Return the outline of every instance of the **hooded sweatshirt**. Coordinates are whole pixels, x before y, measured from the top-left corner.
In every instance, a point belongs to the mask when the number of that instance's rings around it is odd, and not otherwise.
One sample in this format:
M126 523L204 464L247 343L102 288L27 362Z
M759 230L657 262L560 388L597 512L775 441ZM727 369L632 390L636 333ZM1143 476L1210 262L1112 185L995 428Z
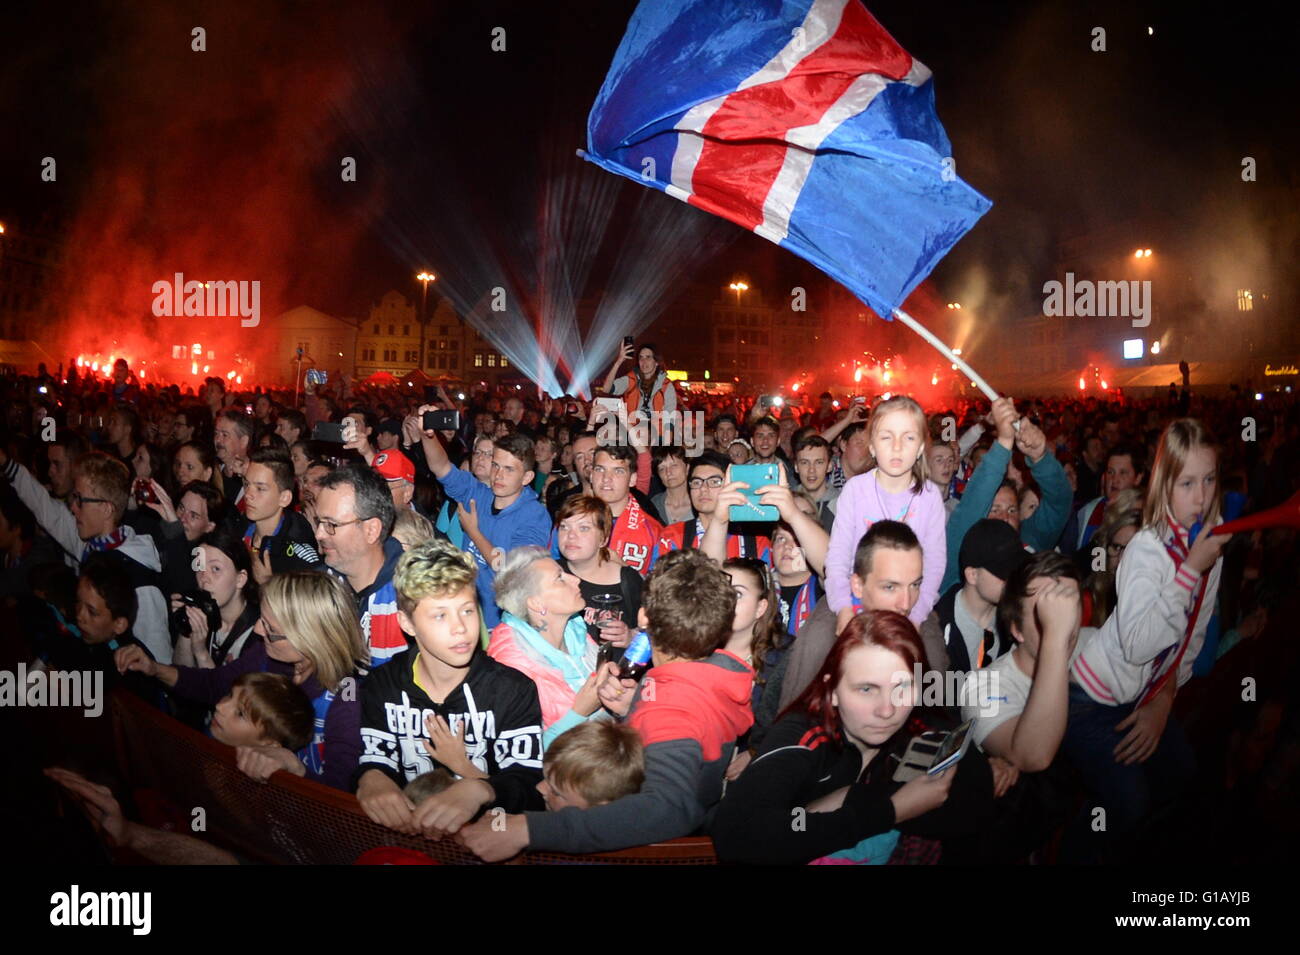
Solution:
M528 677L479 651L472 658L462 682L440 704L433 701L420 680L418 649L395 656L391 664L373 672L362 684L360 740L364 747L354 774L354 786L368 770L378 770L402 787L422 774L441 767L422 745L428 739L427 718L436 714L462 739L469 760L486 775L495 792L494 805L514 813L541 803L536 787L542 780L541 713L536 687Z
M689 835L703 828L722 795L724 773L734 751L735 741L753 725L751 699L754 671L736 656L720 649L704 660L672 662L652 669L642 681L626 721L640 733L645 749L645 780L640 792L588 810L568 808L553 812L527 812L531 849L579 853L611 851Z
M67 563L75 569L91 552L112 551L125 558L136 590L137 612L132 628L133 634L150 652L158 663L170 664L172 660L172 644L168 623L167 605L159 586L161 565L157 549L151 536L136 534L130 527L122 526L106 537L84 542L79 536L74 516L65 504L54 499L24 466L11 459L3 471L20 499L32 512L40 525L64 552Z

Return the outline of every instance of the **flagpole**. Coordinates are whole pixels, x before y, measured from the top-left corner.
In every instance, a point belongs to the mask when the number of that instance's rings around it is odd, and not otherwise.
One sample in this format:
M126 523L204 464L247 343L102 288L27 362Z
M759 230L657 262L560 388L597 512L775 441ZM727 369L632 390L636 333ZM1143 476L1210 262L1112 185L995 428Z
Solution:
M918 334L956 366L992 401L998 400L999 395L972 367L928 329L902 310L895 308L893 315ZM1018 419L1014 427L1019 430L1020 423Z
M999 396L995 390L957 354L935 335L909 315L896 307L892 314L922 337L952 363L962 370L991 401L996 400Z

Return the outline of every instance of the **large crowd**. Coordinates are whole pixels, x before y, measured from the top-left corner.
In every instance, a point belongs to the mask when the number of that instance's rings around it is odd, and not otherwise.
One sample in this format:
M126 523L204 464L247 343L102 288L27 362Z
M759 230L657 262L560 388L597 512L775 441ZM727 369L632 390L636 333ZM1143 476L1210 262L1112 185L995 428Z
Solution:
M234 750L239 771L263 782L284 771L353 794L372 821L404 833L456 839L485 861L508 859L525 849L578 853L617 850L705 832L722 862L850 864L917 862L1125 862L1183 839L1217 777L1198 761L1174 705L1237 647L1259 635L1296 586L1295 531L1210 534L1225 519L1278 504L1297 488L1300 414L1288 395L1203 397L1185 386L1141 401L1110 393L1057 398L955 399L925 409L908 395L770 396L679 392L651 345L625 349L592 400L538 398L517 388L448 390L343 383L237 393L218 377L198 387L143 385L120 359L108 378L68 370L0 381L6 419L0 450L0 589L34 669L92 671ZM112 792L63 767L49 776L103 814L121 814ZM112 834L160 860L177 858L164 835L130 823ZM964 739L959 761L932 773L928 764ZM1253 708L1237 731L1257 730Z

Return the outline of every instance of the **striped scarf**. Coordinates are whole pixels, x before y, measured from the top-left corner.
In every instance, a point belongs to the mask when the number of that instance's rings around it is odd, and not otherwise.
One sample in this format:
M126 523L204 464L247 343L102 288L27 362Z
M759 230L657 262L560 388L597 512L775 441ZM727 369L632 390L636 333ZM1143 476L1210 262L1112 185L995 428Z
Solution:
M116 549L135 534L127 525L122 525L107 535L94 538L85 542L86 552L104 552Z

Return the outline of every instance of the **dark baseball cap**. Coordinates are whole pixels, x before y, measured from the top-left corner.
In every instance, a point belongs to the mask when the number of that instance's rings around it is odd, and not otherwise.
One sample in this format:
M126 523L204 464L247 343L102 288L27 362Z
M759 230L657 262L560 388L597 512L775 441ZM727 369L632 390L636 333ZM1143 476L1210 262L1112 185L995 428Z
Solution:
M1031 557L1025 550L1017 532L1005 521L985 518L975 523L964 536L959 552L959 568L964 579L964 571L971 567L985 569L1004 582Z

